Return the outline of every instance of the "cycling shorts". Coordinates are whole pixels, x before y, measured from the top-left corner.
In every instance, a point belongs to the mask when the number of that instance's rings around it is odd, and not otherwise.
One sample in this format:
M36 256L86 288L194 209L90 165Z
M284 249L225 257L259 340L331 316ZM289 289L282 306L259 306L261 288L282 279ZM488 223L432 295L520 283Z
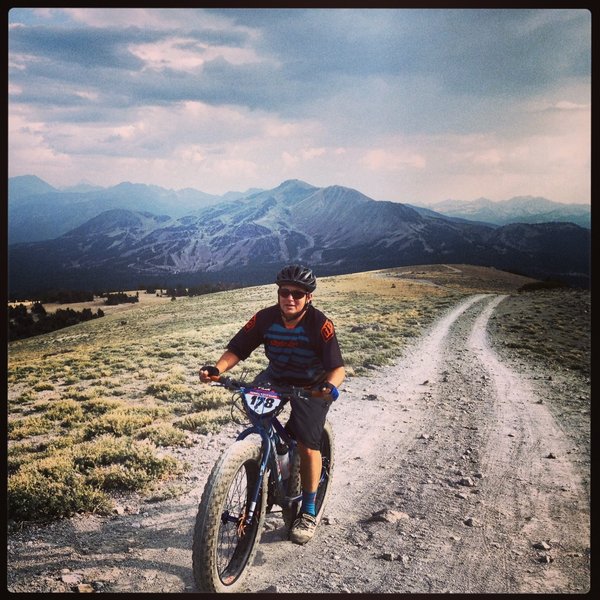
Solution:
M284 427L292 437L307 447L316 450L320 450L321 440L327 414L333 400L321 398L293 398L290 402L291 409L290 418ZM258 375L253 382L253 385L260 385L268 382L276 386L278 384L270 378L265 370ZM286 385L284 382L279 385Z

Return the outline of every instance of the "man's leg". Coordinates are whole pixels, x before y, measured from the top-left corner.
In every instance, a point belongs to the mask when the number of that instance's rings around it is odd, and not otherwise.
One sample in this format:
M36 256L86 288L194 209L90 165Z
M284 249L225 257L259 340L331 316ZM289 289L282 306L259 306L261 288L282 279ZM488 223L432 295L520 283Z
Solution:
M313 537L316 527L316 510L315 503L316 493L320 477L322 466L321 454L319 450L309 448L300 442L298 442L298 449L300 457L300 472L302 488L302 510L298 517L295 521L290 532L290 540L298 544L305 544Z
M312 505L306 506L305 503L309 494L316 494L317 489L321 474L322 466L322 460L320 451L307 447L298 441L298 448L300 456L300 467L301 483L303 494L303 510L315 516L314 495Z
M290 531L290 540L299 544L305 544L313 537L317 525L315 500L322 469L322 457L319 449L326 415L331 403L317 399L311 401L292 403L292 411L287 426L298 440L298 451L300 458L300 473L302 492L302 508Z

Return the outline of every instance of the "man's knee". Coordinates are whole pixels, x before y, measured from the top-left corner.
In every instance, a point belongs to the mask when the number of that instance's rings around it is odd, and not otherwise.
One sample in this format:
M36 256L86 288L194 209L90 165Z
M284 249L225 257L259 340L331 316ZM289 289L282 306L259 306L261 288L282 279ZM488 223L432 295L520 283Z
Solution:
M318 458L320 455L320 450L318 450L305 446L302 442L298 442L298 449L301 457L314 458Z

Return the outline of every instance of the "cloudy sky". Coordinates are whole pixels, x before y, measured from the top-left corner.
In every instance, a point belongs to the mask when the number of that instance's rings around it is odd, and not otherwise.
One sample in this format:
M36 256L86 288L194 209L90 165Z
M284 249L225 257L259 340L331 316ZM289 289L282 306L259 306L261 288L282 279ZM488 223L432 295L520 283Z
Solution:
M469 200L483 196L497 201L519 195L535 195L566 203L590 203L591 105L591 15L587 10L429 9L46 9L14 8L9 13L9 176L35 174L58 188L84 182L106 186L128 181L177 189L192 187L212 194L273 187L292 177L318 186L341 185L355 188L375 199L427 204L450 198Z

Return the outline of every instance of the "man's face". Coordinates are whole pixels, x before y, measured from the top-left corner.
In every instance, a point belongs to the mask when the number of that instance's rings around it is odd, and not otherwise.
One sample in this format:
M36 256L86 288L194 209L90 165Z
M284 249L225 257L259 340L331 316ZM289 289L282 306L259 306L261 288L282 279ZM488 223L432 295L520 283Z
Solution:
M307 293L300 287L292 284L283 284L278 289L279 307L285 316L292 316L302 310L307 302L311 300L313 294ZM294 293L300 297L295 299L290 292Z

